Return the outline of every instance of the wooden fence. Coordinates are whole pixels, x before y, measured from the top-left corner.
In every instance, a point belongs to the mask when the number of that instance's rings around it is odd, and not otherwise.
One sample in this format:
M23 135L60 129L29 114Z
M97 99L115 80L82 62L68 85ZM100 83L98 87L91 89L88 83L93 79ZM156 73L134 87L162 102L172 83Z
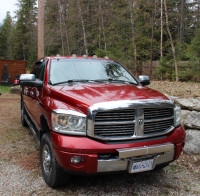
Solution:
M0 59L0 83L1 81L4 69L5 63L7 66L8 73L10 76L10 81L9 81L11 85L13 83L16 75L18 75L26 73L27 69L27 61L12 60L8 60Z

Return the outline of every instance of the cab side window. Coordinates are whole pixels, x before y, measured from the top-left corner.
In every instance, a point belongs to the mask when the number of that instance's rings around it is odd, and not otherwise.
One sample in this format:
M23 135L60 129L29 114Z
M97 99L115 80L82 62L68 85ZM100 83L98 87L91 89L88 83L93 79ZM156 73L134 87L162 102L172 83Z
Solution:
M44 62L37 62L32 72L32 74L35 74L36 79L38 79L42 81L44 80L44 75L45 69L46 61L42 61Z

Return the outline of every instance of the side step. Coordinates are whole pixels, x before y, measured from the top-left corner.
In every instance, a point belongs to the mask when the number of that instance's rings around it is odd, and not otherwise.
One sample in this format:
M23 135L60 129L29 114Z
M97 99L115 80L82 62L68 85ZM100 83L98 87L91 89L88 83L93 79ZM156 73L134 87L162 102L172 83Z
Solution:
M34 127L32 123L27 116L28 115L24 115L24 118L30 128L34 135L39 145L40 143L40 141L39 136L34 128Z

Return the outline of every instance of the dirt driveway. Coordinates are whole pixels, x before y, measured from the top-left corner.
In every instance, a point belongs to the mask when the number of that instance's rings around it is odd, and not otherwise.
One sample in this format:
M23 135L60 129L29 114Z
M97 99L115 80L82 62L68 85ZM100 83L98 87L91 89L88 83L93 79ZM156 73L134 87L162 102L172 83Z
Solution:
M123 174L96 176L72 176L71 182L67 187L56 190L50 188L45 184L41 175L39 159L39 147L30 130L22 127L20 121L20 96L7 93L0 96L0 195L58 195L121 195L132 195L130 196L142 195L200 195L200 156L190 156L182 155L180 159L163 170L143 173L133 175Z

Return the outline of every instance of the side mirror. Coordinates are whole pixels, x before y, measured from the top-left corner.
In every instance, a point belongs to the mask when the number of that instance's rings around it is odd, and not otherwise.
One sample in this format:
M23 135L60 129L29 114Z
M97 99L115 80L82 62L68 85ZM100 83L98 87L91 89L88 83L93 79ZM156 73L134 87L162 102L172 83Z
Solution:
M24 74L20 75L20 77L19 84L23 86L27 86L32 87L42 88L43 84L43 82L39 80L36 79L34 74Z
M141 75L141 77L140 75L138 79L140 83L144 86L149 85L150 84L150 80L148 76L144 75Z

